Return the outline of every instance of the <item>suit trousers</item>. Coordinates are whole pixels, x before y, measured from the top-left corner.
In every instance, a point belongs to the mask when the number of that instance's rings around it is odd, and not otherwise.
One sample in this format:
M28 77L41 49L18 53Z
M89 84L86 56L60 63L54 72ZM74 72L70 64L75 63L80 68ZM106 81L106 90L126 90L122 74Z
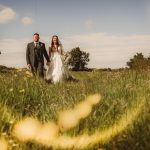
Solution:
M44 67L42 62L36 62L34 66L32 67L32 71L33 75L43 78L44 78Z

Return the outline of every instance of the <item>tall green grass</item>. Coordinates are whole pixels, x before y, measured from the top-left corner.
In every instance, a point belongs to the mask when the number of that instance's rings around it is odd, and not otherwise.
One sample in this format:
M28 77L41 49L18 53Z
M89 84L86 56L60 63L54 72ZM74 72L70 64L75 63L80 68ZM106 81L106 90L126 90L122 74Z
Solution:
M150 71L134 71L130 70L116 71L104 71L82 72L71 72L80 82L63 82L55 84L49 84L40 79L30 77L26 74L26 70L13 70L8 72L0 73L0 132L1 136L6 138L9 142L9 148L16 150L43 150L48 148L42 146L34 143L22 143L12 136L11 132L14 124L21 119L28 116L36 118L43 123L52 120L57 122L58 111L73 108L76 104L85 99L88 95L98 93L102 94L102 99L100 103L94 107L89 117L80 121L79 125L62 134L73 136L80 135L86 133L91 134L98 130L106 129L110 127L119 120L121 116L134 106L139 104L139 101L144 99L146 104L143 106L142 112L133 124L129 126L121 133L105 143L98 143L93 146L86 149L125 150L150 150Z

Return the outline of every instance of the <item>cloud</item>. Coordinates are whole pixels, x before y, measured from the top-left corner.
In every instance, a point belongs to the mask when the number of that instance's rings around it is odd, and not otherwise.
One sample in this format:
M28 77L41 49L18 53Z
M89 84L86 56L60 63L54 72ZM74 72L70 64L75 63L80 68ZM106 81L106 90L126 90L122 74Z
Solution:
M16 18L16 12L11 8L1 5L0 6L0 24L4 24L8 23Z
M89 20L86 20L84 24L87 29L92 29L94 26L94 21L91 19L87 19Z
M33 23L33 19L27 16L23 17L21 20L22 24L27 25L29 25Z
M74 35L65 35L61 37L60 38L61 41L64 47L65 51L71 50L73 48L78 46L83 50L90 53L90 58L89 67L98 68L110 67L113 68L125 67L126 66L126 62L138 52L142 52L145 56L148 56L150 52L150 35L114 35L106 33L99 32L97 33L82 34ZM6 39L0 40L2 55L0 55L0 64L4 64L10 66L19 66L17 67L26 66L25 57L26 44L32 40L32 36L31 38L15 39ZM44 36L46 37L41 37L41 41L46 43L46 44L47 50L48 48L49 43L50 45L49 36Z

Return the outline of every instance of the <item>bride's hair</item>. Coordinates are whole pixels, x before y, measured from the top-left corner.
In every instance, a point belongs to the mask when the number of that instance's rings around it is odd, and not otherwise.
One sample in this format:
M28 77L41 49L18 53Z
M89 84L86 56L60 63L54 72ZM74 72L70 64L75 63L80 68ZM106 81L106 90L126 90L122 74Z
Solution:
M52 37L51 44L51 48L55 47L54 46L53 38L56 37L57 39L57 44L56 42L57 46L60 46L60 42L58 36L57 35L53 35Z

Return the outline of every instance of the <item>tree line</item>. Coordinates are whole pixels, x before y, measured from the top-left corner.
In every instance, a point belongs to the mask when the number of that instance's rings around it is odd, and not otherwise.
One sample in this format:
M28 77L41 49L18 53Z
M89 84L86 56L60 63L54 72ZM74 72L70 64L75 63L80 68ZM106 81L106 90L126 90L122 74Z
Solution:
M87 68L88 63L90 60L89 55L90 57L90 54L86 52L81 50L80 47L76 47L74 48L68 52L66 54L64 59L66 63L66 64L69 68L71 70L76 71L80 71L89 70L89 68ZM129 69L143 70L144 69L150 69L150 55L149 57L145 57L142 53L136 53L126 64ZM111 70L111 68L108 69Z

